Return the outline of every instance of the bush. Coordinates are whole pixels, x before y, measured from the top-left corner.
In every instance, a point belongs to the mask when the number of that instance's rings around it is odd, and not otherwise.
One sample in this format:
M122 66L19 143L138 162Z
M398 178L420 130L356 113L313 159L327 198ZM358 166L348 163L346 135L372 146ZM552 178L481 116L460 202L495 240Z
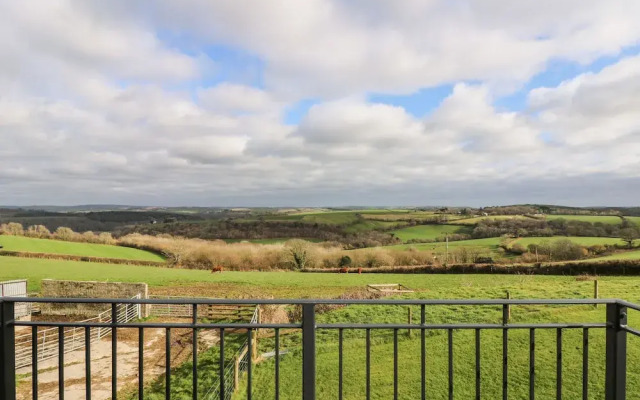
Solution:
M338 265L340 266L338 267L346 267L350 266L352 262L351 258L347 255L345 255L341 257Z

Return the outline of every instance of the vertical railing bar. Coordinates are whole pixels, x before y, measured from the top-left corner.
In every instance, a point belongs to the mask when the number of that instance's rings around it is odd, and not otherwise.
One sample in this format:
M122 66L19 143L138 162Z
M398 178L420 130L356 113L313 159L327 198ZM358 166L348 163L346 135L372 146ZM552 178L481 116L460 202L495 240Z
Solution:
M480 333L481 333L478 327L475 331L475 372L476 374L475 378L476 388L475 393L476 391L476 397L475 395L476 400L481 400L481 351L480 353L481 345L481 338Z
M339 342L338 367L339 371L338 392L338 399L343 400L343 328L340 328L338 334L339 332Z
M448 337L448 396L450 400L453 400L454 396L454 380L453 357L453 329L447 329Z
M275 363L275 400L279 400L280 386L280 329L276 327L275 332L275 358L276 356Z
M583 332L583 352L582 357L583 355L582 386L582 394L583 400L588 400L588 394L589 372L589 329L584 327Z
M247 400L252 400L252 361L253 363L252 356L252 330L250 327L247 331L247 335L248 351L246 356L247 358Z
M503 303L503 367L503 400L508 400L508 328L505 326L508 324L510 311L509 309L509 305Z
M530 331L529 356L529 400L535 400L535 329L531 327Z
M11 301L0 300L0 397L3 400L16 400L16 395L15 352L15 326L11 325L15 322L15 303Z
M303 400L315 400L316 394L316 343L315 304L303 304L302 309L302 338L303 386Z
M59 327L58 330L58 380L59 400L64 400L64 365L64 340L65 342L64 333L64 327Z
M165 400L170 400L171 396L171 328L165 328Z
M556 332L557 334L557 346L556 353L557 357L556 374L556 396L557 400L561 400L562 398L562 338L562 329L558 328Z
M627 307L618 303L611 303L607 305L606 313L607 317L606 340L606 357L605 380L605 400L623 400L626 398L627 344L627 336L626 332L622 327L627 324Z
M424 304L421 305L420 322L423 326L421 329L421 399L426 400L426 332L424 328L424 324L426 323L426 308Z
M38 343L38 326L33 326L32 329L31 352L32 364L32 400L38 400L38 349L37 351Z
M92 379L91 366L91 327L85 327L85 388L85 396L86 400L91 400L91 383Z
M393 342L394 346L393 363L394 396L394 400L398 400L398 329L394 329L393 334Z
M219 384L220 390L220 400L225 400L225 381L224 377L225 359L225 347L224 328L220 328L220 334L219 349L220 353L219 358L219 370L220 386Z
M192 400L198 400L198 328L194 328L192 332ZM194 325L197 324L198 316L197 310L198 306L197 304L192 304L192 321Z
M138 399L141 400L144 398L144 328L139 326L138 331L138 339L139 337L138 346Z
M371 383L370 379L371 361L371 332L370 328L366 328L366 366L365 364L366 372L366 389L365 387L366 400L371 400Z
M112 356L112 374L111 378L112 388L112 400L117 400L117 327L116 329L117 324L118 312L116 303L112 303L111 306L111 340L112 344L111 348Z

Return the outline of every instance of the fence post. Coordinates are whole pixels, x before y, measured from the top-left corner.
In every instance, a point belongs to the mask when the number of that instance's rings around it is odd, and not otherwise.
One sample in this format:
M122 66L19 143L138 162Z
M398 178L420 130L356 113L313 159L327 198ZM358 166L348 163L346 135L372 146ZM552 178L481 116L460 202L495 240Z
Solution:
M14 303L3 300L0 300L0 397L4 400L16 400L15 360L15 326L10 326L14 321Z
M315 347L316 343L315 304L302 304L302 347L303 355L302 359L303 363L303 400L316 400L315 386L316 364L316 351Z
M605 383L605 400L626 400L626 346L627 336L626 331L621 328L627 324L627 308L617 303L607 304L606 314L607 316L606 341L606 360Z
M412 311L411 306L408 306L408 323L409 325L412 324ZM408 329L407 331L407 335L408 337L412 337L412 329Z
M594 281L594 299L598 299L599 297L599 283L597 279L595 280ZM598 306L598 304L596 302L594 305L594 308L597 308Z

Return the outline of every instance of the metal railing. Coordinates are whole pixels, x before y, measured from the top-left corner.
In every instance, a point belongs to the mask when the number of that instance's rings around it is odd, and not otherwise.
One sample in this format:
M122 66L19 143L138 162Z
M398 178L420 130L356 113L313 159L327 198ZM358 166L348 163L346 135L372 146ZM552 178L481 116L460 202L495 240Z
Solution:
M31 365L33 358L40 362L58 357L58 349L60 341L59 328L55 327L51 327L46 329L41 329L33 328L32 332L15 335L16 358L15 363L16 368L21 368ZM63 328L64 340L64 348L66 353L78 350L85 347L85 327L74 327ZM142 314L141 309L141 304L117 304L118 324L125 323L141 318ZM89 331L90 342L94 343L111 334L111 329L105 329L98 327ZM78 322L85 323L111 323L111 311L104 311L95 317L83 320ZM141 299L141 295L139 294L131 298L134 299ZM36 357L31 354L35 350ZM37 332L34 336L33 331Z
M302 400L316 400L316 334L318 330L337 331L339 353L336 373L338 377L337 399L343 399L343 353L344 331L349 330L365 331L365 399L371 399L371 330L387 330L393 332L393 398L397 400L399 387L398 330L411 330L420 332L421 352L414 355L421 360L420 389L413 398L425 399L428 392L426 374L426 332L434 330L447 332L448 366L448 393L451 400L454 395L454 379L453 350L454 330L469 330L475 333L475 382L475 399L481 397L481 331L496 330L502 332L502 399L509 399L509 333L515 330L528 330L530 358L529 373L529 398L534 399L536 395L536 330L554 330L557 335L556 386L558 399L562 398L563 332L567 330L582 330L582 398L589 399L589 331L597 329L605 330L606 340L605 378L602 383L606 400L626 400L627 356L627 334L640 336L640 331L627 326L627 312L633 310L640 311L640 306L622 300L602 299L522 300L518 299L470 300L269 300L197 299L163 300L4 298L0 302L0 399L16 400L16 377L15 368L16 352L15 327L30 327L35 336L39 327L57 327L59 334L58 372L59 397L63 400L65 383L64 370L65 328L85 328L86 399L91 399L91 361L90 328L111 329L111 385L112 399L116 400L118 394L117 329L122 328L137 328L139 335L138 398L144 398L144 328L160 328L166 331L165 398L172 399L171 330L180 328L192 331L192 399L199 399L198 364L198 332L204 329L216 329L220 331L218 377L225 377L229 373L225 353L225 330L245 330L247 337L246 346L250 361L257 331L261 329L274 330L275 362L273 383L277 400L280 392L280 330L301 330L302 376ZM196 312L201 304L236 305L292 305L301 307L300 323L200 323ZM401 324L359 323L316 323L316 312L320 305L416 306L420 308L420 322ZM111 304L111 322L41 322L17 321L14 317L15 302ZM606 304L606 320L594 323L510 323L509 318L510 307L516 305L561 306ZM119 322L118 304L190 304L193 310L191 323ZM489 306L502 308L502 323L441 324L427 323L426 310L433 306ZM246 399L252 399L252 361L246 363ZM32 388L34 399L38 396L38 373L37 358L32 359ZM228 399L231 389L223 378L215 392L219 399Z

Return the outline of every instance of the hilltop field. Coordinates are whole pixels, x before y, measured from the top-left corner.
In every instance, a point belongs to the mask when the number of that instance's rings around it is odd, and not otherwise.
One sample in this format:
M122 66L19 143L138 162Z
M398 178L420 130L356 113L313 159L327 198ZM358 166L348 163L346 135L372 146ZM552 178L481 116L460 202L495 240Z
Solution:
M530 263L587 260L633 260L638 258L636 248L640 238L639 216L623 215L622 211L511 206L482 209L354 209L342 210L320 209L263 209L203 210L141 211L90 212L83 217L103 221L132 221L111 232L80 233L61 226L52 231L45 225L25 225L13 222L0 224L0 243L6 251L59 255L67 255L166 263L177 268L209 269L217 265L233 270L253 270L323 268L368 268L384 266L445 265L459 263ZM61 213L44 212L42 222L63 218ZM13 215L16 219L24 218L23 213ZM80 218L75 211L69 218ZM138 222L146 218L149 222L142 224Z

